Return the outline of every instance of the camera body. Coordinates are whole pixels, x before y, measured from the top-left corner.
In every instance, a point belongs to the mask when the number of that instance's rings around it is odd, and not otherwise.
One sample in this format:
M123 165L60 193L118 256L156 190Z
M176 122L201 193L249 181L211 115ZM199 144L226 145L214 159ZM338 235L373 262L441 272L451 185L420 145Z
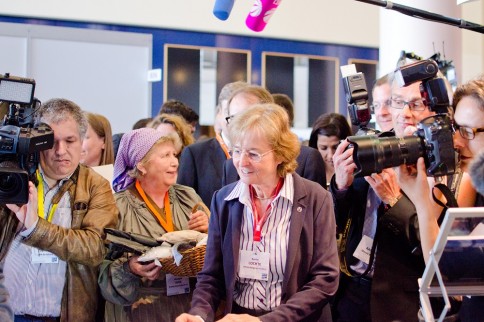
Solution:
M53 147L54 137L52 129L46 124L35 124L33 115L40 102L34 98L35 83L34 79L20 78L6 74L0 77L0 101L8 106L8 111L0 125L0 204L12 203L19 204L24 204L28 202L28 181L34 179L34 174L39 162L39 152Z
M422 81L421 93L429 109L438 113L433 116L427 117L417 124L417 130L413 135L400 138L392 136L387 136L389 132L385 132L381 135L353 136L348 138L354 148L353 153L353 158L357 168L354 176L366 176L372 173L379 173L386 168L398 166L402 164L415 164L419 157L424 157L428 176L442 176L453 174L456 169L455 153L453 143L453 129L451 121L448 115L449 100L444 80L436 77L438 70L437 64L431 60L425 60L409 65L403 66L395 71L395 80L402 86L407 86L416 82Z

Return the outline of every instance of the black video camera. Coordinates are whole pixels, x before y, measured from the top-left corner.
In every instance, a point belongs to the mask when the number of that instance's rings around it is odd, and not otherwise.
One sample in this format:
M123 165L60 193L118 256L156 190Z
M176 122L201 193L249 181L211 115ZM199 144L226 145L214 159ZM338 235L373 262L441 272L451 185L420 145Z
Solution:
M35 173L39 160L39 152L53 147L54 137L52 129L46 124L36 125L34 121L35 110L40 106L40 101L34 98L35 80L26 78L22 78L5 74L4 76L0 75L0 100L2 105L7 107L6 115L0 125L0 204L27 204L29 191L28 184L29 180L35 181Z
M379 133L378 131L367 126L371 119L371 112L368 103L368 90L366 84L365 77L362 72L343 77L343 84L348 105L348 111L352 124L359 127L359 129L356 135L366 135Z
M395 72L396 81L402 86L407 86L416 82L422 81L421 92L425 102L430 110L440 113L426 118L417 124L417 130L413 135L400 138L385 136L390 132L385 132L381 135L357 136L348 137L348 141L354 146L353 158L357 168L354 176L365 176L374 173L379 173L386 168L398 166L402 164L415 164L419 157L424 157L428 176L441 176L453 174L456 168L455 155L453 143L453 128L450 119L447 114L449 105L449 100L444 80L436 77L438 69L437 64L431 60L426 60L399 68Z

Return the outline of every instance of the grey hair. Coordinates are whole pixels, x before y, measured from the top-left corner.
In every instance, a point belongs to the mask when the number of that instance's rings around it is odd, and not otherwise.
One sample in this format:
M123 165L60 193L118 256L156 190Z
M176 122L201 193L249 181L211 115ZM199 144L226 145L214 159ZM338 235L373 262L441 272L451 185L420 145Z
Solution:
M82 110L77 104L72 101L66 99L60 98L55 98L44 102L37 113L37 116L40 121L47 124L56 124L61 122L65 120L69 116L73 118L78 125L79 134L82 141L85 136L87 131L88 125L87 117Z

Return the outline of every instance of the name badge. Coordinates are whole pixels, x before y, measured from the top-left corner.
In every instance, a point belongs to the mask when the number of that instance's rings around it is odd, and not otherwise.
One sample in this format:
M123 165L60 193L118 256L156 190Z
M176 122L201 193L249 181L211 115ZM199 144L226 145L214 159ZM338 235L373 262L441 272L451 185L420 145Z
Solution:
M270 253L266 252L257 252L241 250L240 252L239 273L240 278L246 278L267 281L269 272L269 257Z
M38 249L34 247L32 247L32 251L31 258L32 263L41 264L56 264L59 262L59 258L55 255L50 252L43 250Z
M368 265L370 261L370 256L373 243L373 239L365 235L364 234L358 246L353 255L355 257L363 262Z
M167 296L170 296L182 294L186 294L190 293L189 277L185 277L175 276L171 274L166 274Z

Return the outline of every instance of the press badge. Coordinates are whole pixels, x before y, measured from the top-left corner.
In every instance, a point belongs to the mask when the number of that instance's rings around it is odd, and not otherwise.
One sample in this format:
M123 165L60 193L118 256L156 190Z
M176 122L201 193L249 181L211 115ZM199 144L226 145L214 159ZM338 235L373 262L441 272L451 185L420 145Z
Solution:
M170 296L182 294L186 294L190 293L189 277L185 277L175 276L171 274L166 274L166 278L167 296Z
M368 265L370 261L370 256L373 243L373 239L365 235L364 234L357 248L353 254L353 256Z
M34 247L32 247L32 254L31 259L32 263L41 264L56 264L59 262L59 258L57 256L50 252L43 250L38 249Z
M270 253L266 252L255 252L251 251L241 250L240 252L239 273L239 277L243 278L247 278L266 281L268 280L269 268L269 257Z

